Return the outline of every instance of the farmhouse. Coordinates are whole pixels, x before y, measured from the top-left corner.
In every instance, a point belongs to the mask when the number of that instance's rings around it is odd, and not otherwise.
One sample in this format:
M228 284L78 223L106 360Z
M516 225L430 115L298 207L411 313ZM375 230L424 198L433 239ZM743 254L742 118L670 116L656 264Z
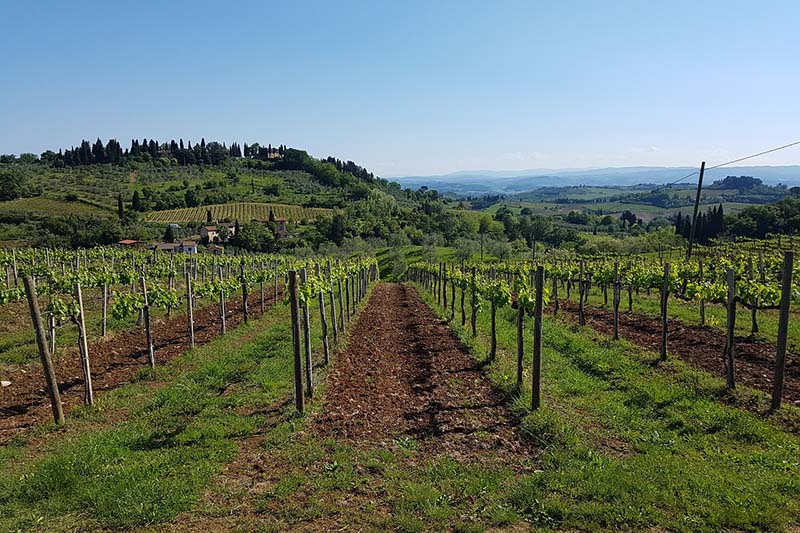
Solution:
M203 242L213 243L216 242L224 242L236 234L236 225L232 223L218 223L217 225L205 226L200 230L200 237ZM223 234L228 236L223 240Z
M159 243L154 246L154 248L161 252L170 253L176 253L197 254L197 245L195 241L183 241L179 243Z
M219 239L219 231L218 226L215 225L211 226L205 226L200 230L200 234L201 240L206 241L212 243Z

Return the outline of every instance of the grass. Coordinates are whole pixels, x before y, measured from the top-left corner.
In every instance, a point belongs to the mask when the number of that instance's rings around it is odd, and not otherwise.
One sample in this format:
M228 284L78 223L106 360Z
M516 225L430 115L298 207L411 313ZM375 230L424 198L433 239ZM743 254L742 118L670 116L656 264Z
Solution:
M545 529L636 529L663 528L687 531L717 531L722 529L779 530L798 523L800 515L800 439L781 430L775 423L735 407L739 399L730 397L722 381L675 361L653 368L654 354L643 352L625 341L612 342L587 329L579 329L551 318L544 319L543 408L530 414L529 374L523 392L513 404L524 417L521 429L545 447L541 471L514 481L504 502L512 517L522 517ZM515 314L508 307L498 313L499 358L487 368L495 383L513 394L516 344ZM479 312L479 337L474 338L457 324L453 327L481 357L488 352L488 311ZM426 293L426 301L436 308L435 301ZM758 394L751 391L738 391L743 395Z
M291 339L288 334L288 309L282 305L270 309L264 316L182 356L136 382L99 396L97 406L69 416L65 431L43 426L30 444L15 442L0 457L0 530L34 529L41 530L124 528L167 521L192 507L206 486L238 452L237 442L266 422L265 409L292 395Z
M668 312L670 318L678 319L687 324L700 325L699 304L695 302L687 302L674 297L669 299ZM757 322L759 326L759 332L756 337L773 343L777 341L778 321L778 310L759 310L757 314ZM632 310L653 317L660 317L660 297L658 291L654 291L648 296L645 291L641 291L637 296L634 292ZM719 334L723 337L727 321L727 311L724 305L707 303L705 308L706 324L719 330ZM736 316L736 335L748 337L751 333L751 313L749 309L738 306ZM791 323L796 320L796 315L792 315L788 332L788 348L790 352L796 353L800 352L800 327L791 327ZM601 288L593 285L588 296L588 304L599 307L604 306L604 301ZM621 312L627 310L627 291L623 289L620 307ZM613 293L609 287L608 295L610 308ZM572 291L571 300L577 301L577 291ZM563 297L567 294L562 288L559 292L559 297Z
M486 367L489 377L512 398L510 407L522 417L520 433L534 440L544 452L522 471L494 459L491 451L474 463L429 454L422 442L404 437L373 449L315 435L304 418L292 417L285 400L290 397L292 373L286 307L278 305L261 318L183 356L130 384L99 396L99 406L70 417L66 429L40 428L25 442L12 443L0 449L0 530L30 529L44 531L144 527L196 530L278 531L298 527L415 531L443 530L474 531L521 527L551 530L669 529L682 531L781 530L797 524L800 510L800 440L769 421L735 407L752 392L740 389L732 398L719 380L676 361L653 367L654 355L548 317L544 323L543 409L531 414L527 373L522 394L514 397L515 314L506 307L498 312L499 358ZM482 310L478 318L479 335L474 339L456 323L453 327L480 360L488 350L488 311ZM244 452L252 462L242 471L221 471ZM309 408L319 411L325 383ZM318 332L318 318L312 307L312 331ZM422 292L427 303L436 309L434 298Z

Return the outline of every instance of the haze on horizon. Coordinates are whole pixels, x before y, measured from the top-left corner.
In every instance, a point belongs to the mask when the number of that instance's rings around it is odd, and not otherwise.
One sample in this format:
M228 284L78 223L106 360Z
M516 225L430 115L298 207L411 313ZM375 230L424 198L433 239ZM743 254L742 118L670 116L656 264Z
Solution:
M428 175L480 169L503 170L638 166L697 166L702 159L713 164L800 139L800 103L797 98L800 4L786 0L757 4L745 1L674 2L655 4L629 0L605 6L595 2L495 2L489 9L481 2L242 2L229 5L142 1L119 9L93 0L77 6L52 1L41 4L7 3L0 25L0 153L39 152L73 145L84 139L117 137L125 146L132 137L281 143L309 150L312 155L351 159L382 176ZM756 165L800 164L800 147L751 161Z

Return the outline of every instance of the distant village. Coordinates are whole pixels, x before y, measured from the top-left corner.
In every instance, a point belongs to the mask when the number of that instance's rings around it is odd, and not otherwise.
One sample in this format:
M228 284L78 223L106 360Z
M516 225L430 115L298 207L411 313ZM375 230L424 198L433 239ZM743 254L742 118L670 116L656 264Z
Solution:
M150 242L131 239L123 239L116 243L118 247L127 248L135 248L153 250L158 252L171 253L196 254L204 252L222 256L225 252L225 246L240 230L239 221L236 222L217 222L212 225L207 225L200 228L199 234L192 235L185 239L177 239L173 237L175 231L181 231L181 225L173 223L169 225L164 237L161 242ZM283 217L276 217L270 208L269 220L254 219L249 223L264 224L271 227L276 239L284 239L292 236L288 228L288 220Z

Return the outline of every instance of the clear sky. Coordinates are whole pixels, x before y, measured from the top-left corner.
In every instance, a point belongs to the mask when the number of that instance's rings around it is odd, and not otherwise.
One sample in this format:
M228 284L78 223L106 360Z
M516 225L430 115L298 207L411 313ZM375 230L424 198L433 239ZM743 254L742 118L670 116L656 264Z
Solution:
M703 158L711 164L800 139L800 1L783 1L481 1L347 1L161 2L142 0L130 2L1 1L0 8L0 153L36 152L76 144L82 139L117 137L126 146L132 137L273 143L307 149L312 155L350 158L383 176L442 173L460 170L650 165L697 165ZM800 147L756 160L752 164L800 164Z

